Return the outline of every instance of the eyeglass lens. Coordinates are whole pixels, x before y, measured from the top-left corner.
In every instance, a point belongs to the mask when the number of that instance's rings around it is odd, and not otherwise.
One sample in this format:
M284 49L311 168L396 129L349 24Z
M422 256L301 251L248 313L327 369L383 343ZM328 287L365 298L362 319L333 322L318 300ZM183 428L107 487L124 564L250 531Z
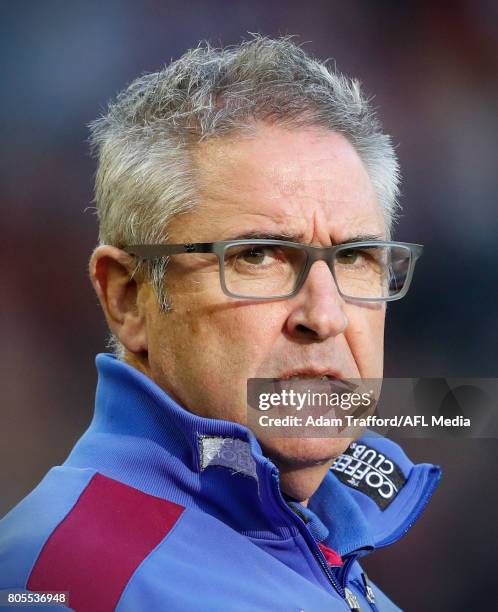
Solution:
M224 277L227 290L236 295L246 297L278 297L290 294L295 290L307 261L307 253L298 246L255 244L234 245L226 248L224 256ZM333 259L334 273L339 290L343 296L353 298L380 299L394 296L402 291L408 276L411 260L411 253L409 247L396 246L375 246L345 247L337 251Z

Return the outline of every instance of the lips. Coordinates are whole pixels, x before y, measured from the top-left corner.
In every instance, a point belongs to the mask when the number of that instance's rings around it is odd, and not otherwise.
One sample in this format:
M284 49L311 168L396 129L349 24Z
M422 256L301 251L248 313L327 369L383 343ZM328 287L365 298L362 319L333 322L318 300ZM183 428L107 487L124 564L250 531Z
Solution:
M355 389L358 386L344 378L344 376L340 371L336 370L320 368L307 368L305 369L298 369L285 372L276 377L276 380L283 381L303 380L326 381L333 381L351 390Z
M282 374L277 377L281 380L302 379L306 378L308 379L313 378L326 380L337 379L342 379L343 377L341 373L337 371L326 369L304 369L300 370L293 370Z

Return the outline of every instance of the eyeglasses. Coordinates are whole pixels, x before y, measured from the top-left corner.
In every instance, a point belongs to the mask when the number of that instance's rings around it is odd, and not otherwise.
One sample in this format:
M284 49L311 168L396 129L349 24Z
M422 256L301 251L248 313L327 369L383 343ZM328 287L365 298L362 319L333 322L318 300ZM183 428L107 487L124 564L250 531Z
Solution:
M326 262L332 274L341 297L357 301L382 302L397 300L405 296L411 282L416 261L422 255L423 245L400 242L370 241L348 243L327 247L320 247L285 241L264 239L258 240L246 239L205 243L125 246L124 251L142 260L149 260L189 253L212 253L217 256L222 290L227 295L235 298L257 300L270 300L287 298L297 294L305 282L312 265L318 261Z

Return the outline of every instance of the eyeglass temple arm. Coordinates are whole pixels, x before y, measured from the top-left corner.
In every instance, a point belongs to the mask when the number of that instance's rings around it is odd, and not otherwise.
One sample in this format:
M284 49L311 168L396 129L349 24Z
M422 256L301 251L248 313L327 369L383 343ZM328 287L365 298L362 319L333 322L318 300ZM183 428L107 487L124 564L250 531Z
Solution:
M206 253L213 252L213 243L187 243L185 244L151 245L135 245L123 247L124 251L131 255L139 257L143 259L153 259L163 257L170 255L186 253Z
M124 251L131 255L139 257L143 259L154 259L171 255L186 253L215 253L215 243L186 243L184 244L141 245L134 245L123 247ZM326 260L330 257L330 253L342 248L346 245L339 245L334 247L308 247L308 250L312 253L311 257L312 261ZM410 248L414 261L423 253L423 246L418 244L402 243L392 243ZM375 246L375 241L367 242L351 243L351 247L358 246Z

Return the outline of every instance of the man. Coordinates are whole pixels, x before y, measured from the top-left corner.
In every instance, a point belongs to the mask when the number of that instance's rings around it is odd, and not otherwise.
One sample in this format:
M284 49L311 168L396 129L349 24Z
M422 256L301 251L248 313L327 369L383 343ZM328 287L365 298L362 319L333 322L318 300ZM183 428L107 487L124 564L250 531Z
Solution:
M110 329L116 355L97 356L98 379L95 418L62 467L53 468L37 488L2 520L0 556L0 588L11 590L68 592L68 606L78 610L398 610L366 576L357 560L377 548L395 542L416 520L440 478L437 466L412 464L397 445L383 438L261 436L258 440L247 426L247 385L249 379L381 379L383 364L383 338L386 302L405 295L421 247L389 241L398 190L398 168L394 152L356 82L331 72L288 40L255 37L240 46L224 50L199 47L157 73L140 77L110 105L107 114L90 126L98 161L96 201L100 224L100 243L90 259L90 275ZM358 481L350 478L353 462L364 465Z

